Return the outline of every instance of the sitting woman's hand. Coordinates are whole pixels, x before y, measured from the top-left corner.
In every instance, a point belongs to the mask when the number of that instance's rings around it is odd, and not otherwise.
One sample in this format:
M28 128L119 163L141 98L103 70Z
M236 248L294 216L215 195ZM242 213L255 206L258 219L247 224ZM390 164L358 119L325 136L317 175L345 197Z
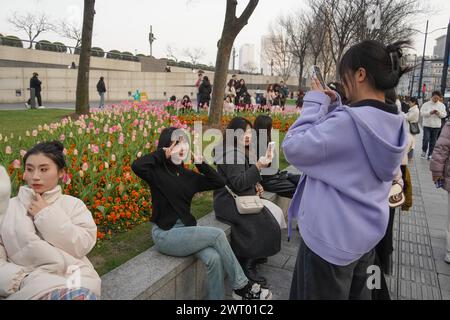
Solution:
M36 193L36 194L33 201L31 203L29 208L28 209L28 213L33 217L35 217L40 211L49 206L49 204L42 198L40 194Z
M259 183L257 183L255 187L256 191L258 196L262 196L262 195L264 191L264 190L263 186Z

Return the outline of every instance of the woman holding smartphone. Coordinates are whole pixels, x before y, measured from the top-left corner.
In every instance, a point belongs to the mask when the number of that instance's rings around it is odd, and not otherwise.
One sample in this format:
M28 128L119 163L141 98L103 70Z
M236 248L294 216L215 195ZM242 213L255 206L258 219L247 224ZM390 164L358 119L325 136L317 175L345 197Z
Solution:
M371 299L371 293L366 283L368 279L368 267L374 264L375 247L385 234L389 218L388 196L393 180L398 173L408 140L408 134L403 115L398 114L397 108L385 102L385 91L396 87L402 75L409 70L401 67L402 48L410 42L399 42L386 46L376 41L363 41L347 50L340 62L338 71L350 106L341 105L340 98L336 92L322 86L317 79L312 79L312 90L305 95L302 115L289 130L283 143L283 149L287 160L303 173L289 210L289 218L296 216L300 228L301 240L290 293L290 299Z
M267 257L274 255L281 250L281 233L279 224L270 211L270 208L265 206L259 214L240 214L236 206L234 199L224 187L214 192L214 209L216 216L219 220L231 225L231 245L242 266L243 270L250 279L262 285L266 285L266 279L258 273L257 265L266 261ZM258 185L261 181L261 169L269 167L271 155L267 154L264 158L257 159L252 147L253 138L252 131L252 125L246 118L236 117L231 120L227 127L227 132L222 145L217 146L215 157L218 172L224 179L228 187L239 196L252 196L263 193Z

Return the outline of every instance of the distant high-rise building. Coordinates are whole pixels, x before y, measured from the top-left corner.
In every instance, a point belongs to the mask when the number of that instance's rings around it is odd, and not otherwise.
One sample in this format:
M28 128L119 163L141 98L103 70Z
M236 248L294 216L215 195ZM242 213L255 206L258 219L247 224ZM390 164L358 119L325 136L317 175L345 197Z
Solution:
M245 44L240 48L239 55L239 69L242 71L253 72L257 72L258 68L255 59L255 45L253 44Z
M445 53L446 35L442 35L442 36L435 39L436 43L433 54L436 58L440 58L442 59L444 57Z
M269 57L268 56L268 49L271 45L273 41L270 35L266 35L261 37L261 43L260 62L260 66L261 70L264 75L271 75L271 62Z

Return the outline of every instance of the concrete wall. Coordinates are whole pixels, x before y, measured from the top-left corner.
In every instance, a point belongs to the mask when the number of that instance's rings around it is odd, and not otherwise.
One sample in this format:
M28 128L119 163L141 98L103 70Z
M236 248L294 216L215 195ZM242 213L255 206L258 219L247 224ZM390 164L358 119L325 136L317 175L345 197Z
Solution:
M96 85L100 76L104 76L107 88L106 101L120 101L128 99L128 90L133 92L137 89L147 92L150 100L167 100L174 94L178 99L186 94L195 100L196 96L196 89L194 85L197 78L196 73L168 72L137 72L105 70L90 70L90 101L98 101L99 97L96 90ZM78 70L45 68L0 68L0 103L17 103L26 101L29 97L29 80L33 72L38 72L42 83L42 93L43 105L47 102L71 102L75 101L77 74ZM238 75L246 81L248 88L253 90L258 86L264 91L268 83L274 83L279 81L279 77L247 75ZM294 87L298 84L297 78L291 78L288 83ZM212 82L215 73L205 72ZM16 90L22 91L22 96L16 96ZM115 61L119 63L124 61Z
M6 46L0 46L0 60L23 62L32 62L36 63L69 66L73 61L78 67L79 63L79 55L75 55L67 53L61 53L39 50L18 48ZM119 60L95 57L91 57L91 68L109 70L137 71L141 71L141 62L136 62Z

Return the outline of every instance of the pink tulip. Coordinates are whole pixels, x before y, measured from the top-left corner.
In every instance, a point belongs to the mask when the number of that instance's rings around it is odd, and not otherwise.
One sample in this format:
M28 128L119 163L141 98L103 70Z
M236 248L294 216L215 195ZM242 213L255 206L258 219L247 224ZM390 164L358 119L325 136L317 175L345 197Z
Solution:
M33 130L32 132L32 136L35 137L38 135L38 131L37 130Z
M116 157L115 154L112 154L111 157L111 161L115 162L116 161Z
M89 167L88 163L84 162L82 166L82 171L87 171Z
M62 182L67 185L69 185L71 182L70 175L68 173L64 173L63 177L62 178Z
M151 146L150 143L147 143L145 146L146 149L150 149Z
M65 135L63 134L61 134L59 139L62 143L65 139Z
M20 149L20 156L23 158L27 152L27 151L22 149L21 151Z
M124 141L124 136L122 134L119 136L118 143L121 145L123 145Z
M6 146L5 151L6 154L11 155L12 154L12 150L10 146Z
M106 144L107 148L111 148L112 144L111 141L108 140Z
M91 152L95 154L98 154L99 152L99 147L96 145L92 145L91 148Z

